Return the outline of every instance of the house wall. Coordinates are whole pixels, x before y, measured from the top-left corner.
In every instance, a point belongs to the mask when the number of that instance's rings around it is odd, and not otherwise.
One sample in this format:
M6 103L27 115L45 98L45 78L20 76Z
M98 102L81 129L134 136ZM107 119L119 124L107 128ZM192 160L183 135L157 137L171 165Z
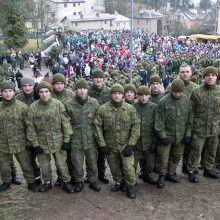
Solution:
M133 29L135 30L139 29L142 30L142 28L145 32L150 33L157 33L157 19L134 19L133 22Z

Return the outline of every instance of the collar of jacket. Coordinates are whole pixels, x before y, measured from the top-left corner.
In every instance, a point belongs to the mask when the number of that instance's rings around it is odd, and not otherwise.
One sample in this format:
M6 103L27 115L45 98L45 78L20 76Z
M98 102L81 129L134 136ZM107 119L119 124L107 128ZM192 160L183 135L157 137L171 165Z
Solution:
M54 93L58 95L59 95L63 93L64 93L65 88L60 92L59 92L54 89L53 90Z
M4 97L2 102L5 103L3 104L9 106L14 104L16 100L15 97L15 96L10 100L5 100Z
M52 99L51 96L47 102L45 102L40 99L40 104L45 106L48 105L52 102Z
M205 83L204 85L205 89L214 89L216 87L216 83L213 85L209 85Z

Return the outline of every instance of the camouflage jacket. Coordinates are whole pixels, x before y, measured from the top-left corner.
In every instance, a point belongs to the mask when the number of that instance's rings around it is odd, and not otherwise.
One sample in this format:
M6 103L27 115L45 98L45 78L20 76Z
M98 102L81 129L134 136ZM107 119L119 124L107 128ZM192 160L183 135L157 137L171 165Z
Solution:
M189 96L193 93L192 92L194 89L199 87L199 85L196 85L198 84L191 82L193 81L186 81L188 82L184 82L185 86L183 93L188 97L191 97ZM166 94L170 93L171 89L171 85L170 85L166 88L165 92Z
M70 120L66 112L64 105L59 101L53 98L51 98L46 104L40 100L38 100L31 104L27 122L27 137L30 142L34 147L38 146L42 147L45 153L53 153L57 151L61 148L62 143L64 142L68 143L73 132L71 127Z
M18 153L24 150L27 142L26 139L26 118L28 111L28 106L20 101L13 98L10 102L2 101L0 104L0 151L6 153L15 154L13 153Z
M194 90L191 96L192 103L193 109L194 120L193 123L193 133L199 134L201 136L205 137L214 136L219 134L220 112L220 87L216 85L209 87L204 84L205 85L202 85L198 88Z
M136 145L136 149L141 150L148 150L148 148L151 144L155 144L156 140L155 132L154 130L155 114L156 104L149 102L144 105L142 104L139 101L133 104L133 105L135 108L139 117L140 121L140 137Z
M104 85L102 90L97 90L94 86L93 84L92 86L90 86L88 95L91 97L92 97L98 100L99 104L102 105L109 101L110 99L110 88L105 85Z
M96 147L96 143L94 135L94 126L93 121L95 114L96 111L99 106L99 104L97 100L93 98L89 97L87 101L82 105L76 100L76 96L75 98L65 103L66 110L68 115L69 115L71 124L72 125L73 133L74 134L71 139L71 144L73 148L78 148L89 149L93 147Z
M18 100L19 100L24 103L28 105L29 106L35 101L34 94L32 93L28 95L23 92L19 93L14 97Z
M52 95L51 93L51 97L56 99L63 103L63 104L68 101L74 98L75 94L74 92L68 89L64 88L64 90L63 91L59 93L53 90Z
M172 142L180 142L184 136L191 136L192 128L192 105L190 99L186 96L184 95L178 99L176 99L170 94L168 94L162 98L159 102L159 103L157 107L155 119L155 130L157 131L159 139L160 138L167 138Z
M164 97L165 94L163 93L159 93L157 94L151 94L151 98L150 96L149 101L156 104L157 105L162 97Z
M131 105L123 101L122 106L118 108L115 108L110 101L99 107L95 116L94 122L95 126L95 136L99 146L109 146L114 149L112 150L117 152L117 150L122 151L125 146L129 144L130 145L135 145L140 135L140 125L138 117L135 108Z

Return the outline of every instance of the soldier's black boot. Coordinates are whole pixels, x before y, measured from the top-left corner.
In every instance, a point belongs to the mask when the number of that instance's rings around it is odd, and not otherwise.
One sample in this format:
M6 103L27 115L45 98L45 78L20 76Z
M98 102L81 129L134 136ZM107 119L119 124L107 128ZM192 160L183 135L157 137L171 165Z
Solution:
M124 187L124 183L122 183L116 182L113 186L112 184L110 191L114 192L118 192L118 191L123 189Z
M69 183L65 183L64 181L63 186L63 190L67 192L68 193L73 193L74 191L74 187L70 184L72 183L67 182Z
M11 165L11 174L12 178L11 183L17 185L21 185L22 182L21 181L17 176L16 165L15 167L14 160Z
M164 188L165 184L165 175L159 175L157 183L157 188Z
M166 176L166 180L167 180L173 183L180 183L180 179L179 178L176 174L171 175L167 174Z
M34 192L42 192L42 191L40 187L41 186L39 186L34 182L32 183L28 183L28 188L27 186L28 189L33 191Z
M127 197L131 199L135 199L136 197L136 192L134 188L135 187L127 187Z
M35 182L38 186L42 184L42 181L40 176L35 178Z
M191 183L198 183L199 181L199 179L197 178L195 173L193 172L189 172L188 174L188 178Z
M75 186L74 192L81 192L84 187L84 184L81 182L77 182L76 181Z
M157 180L155 180L152 176L148 175L143 175L143 178L142 178L144 182L146 182L150 184L154 184L153 185L157 184Z
M90 183L90 180L88 176L87 175L84 179L84 183L86 184Z
M203 177L204 176L205 177L209 177L213 178L218 179L220 178L220 173L213 169L214 170L208 170L204 169Z
M62 186L63 183L61 179L59 178L61 177L58 177L54 185L59 187Z
M52 189L52 185L51 181L47 181L49 182L45 182L41 187L40 191L42 192L46 192Z
M11 188L11 184L9 183L3 182L0 186L0 192L4 192L10 190Z
M108 184L109 183L109 179L105 176L105 173L99 173L98 175L98 179L104 183L104 184Z
M98 184L97 182L90 182L89 184L89 188L96 192L100 192L101 188Z

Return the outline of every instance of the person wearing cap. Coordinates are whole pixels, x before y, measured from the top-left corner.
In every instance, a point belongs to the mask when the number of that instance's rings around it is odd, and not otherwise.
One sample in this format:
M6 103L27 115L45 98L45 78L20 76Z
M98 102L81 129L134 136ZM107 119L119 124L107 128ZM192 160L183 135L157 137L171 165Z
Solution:
M191 81L192 71L191 66L190 66L187 64L182 64L179 68L179 73L178 71L179 77L179 78L183 80L185 86L183 92L183 94L187 96L188 97L190 97L194 89L198 87L199 86L195 83ZM187 173L187 164L189 155L190 145L191 144L187 144L186 146L185 144L184 150L182 162L182 171L183 173ZM166 90L166 93L169 93L171 89L170 85Z
M213 64L213 65L217 70L218 74L216 84L219 85L220 85L220 59L216 59Z
M43 81L38 84L37 89L40 99L31 104L29 113L27 119L27 136L28 140L33 147L37 156L41 170L44 183L42 190L46 192L52 188L51 156L54 158L56 167L60 174L61 179L63 182L63 188L66 192L70 193L74 191L72 186L70 183L71 178L68 172L67 163L66 165L67 154L66 150L69 150L70 146L69 142L72 134L73 133L69 118L66 112L64 105L58 100L51 98L52 89L50 83Z
M150 175L153 171L155 166L156 140L156 135L154 130L155 114L156 104L149 102L150 96L150 91L148 87L146 86L140 86L137 91L138 98L137 102L133 104L138 114L140 121L140 137L135 147L134 159L135 165L135 169L136 171L137 167L139 161L142 172L142 177L143 181L151 184L155 184L158 182Z
M92 70L92 84L89 89L88 95L98 100L99 104L102 105L109 101L110 99L110 88L105 85L104 80L104 74L103 70L102 70L98 68ZM97 162L98 168L98 179L102 181L103 183L108 184L109 182L109 180L105 174L106 166L105 167L106 156L101 153L101 151L98 151L98 158ZM85 179L85 183L86 182L89 180Z
M31 78L27 77L23 77L21 80L21 87L22 91L15 96L16 99L24 103L29 106L35 101L38 99L36 92L34 89L34 80ZM36 155L32 145L28 144L27 147L28 151L29 149L31 153L31 159L32 165L34 172L35 178L35 182L40 185L41 183L41 172L39 167L37 163L36 162Z
M27 143L26 134L26 118L28 111L28 106L20 101L15 99L15 84L8 80L4 80L0 86L3 100L0 104L0 170L2 182L4 182L0 186L0 192L6 191L10 189L11 177L11 164L13 160L14 155L20 165L25 179L28 184L28 189L29 189L35 192L39 192L39 189L35 182L35 179L32 166L31 165L31 160L30 152L26 148Z
M85 158L87 174L89 181L89 188L95 191L95 192L99 192L101 189L98 183L97 155L97 147L94 135L93 126L94 128L93 120L96 111L99 106L99 104L97 100L87 95L89 87L88 83L84 78L76 82L76 96L72 99L65 103L66 111L69 116L73 131L73 134L71 138L71 150L70 154L73 167L73 178L75 182L75 192L80 192L84 186L83 182L84 174L84 168L83 170L84 162L84 158Z
M220 178L220 174L215 168L215 160L216 152L219 140L218 139L219 134L220 112L220 87L216 85L218 73L215 67L210 66L203 69L203 74L204 84L193 90L191 97L193 108L193 113L194 117L193 122L193 134L190 152L187 165L187 169L189 173L188 176L190 182L195 183L200 182L195 173L197 171L203 147L205 151L203 161L204 169L203 176L207 177L216 178Z
M69 100L73 99L75 95L75 93L74 92L70 90L65 88L66 83L66 79L64 75L60 73L55 73L57 74L53 75L52 84L53 85L52 98L54 98L62 102L63 104Z
M124 98L125 102L130 103L128 104L133 104L135 101L136 91L137 93L136 88L133 84L126 84L124 87Z
M151 94L149 100L149 101L154 103L157 104L158 104L160 99L164 96L164 93L161 92L161 85L162 81L160 77L158 76L160 75L153 75L150 77L149 84Z
M74 92L66 88L65 87L66 83L66 79L64 75L60 73L56 73L53 77L52 81L53 89L51 96L51 97L56 99L63 103L63 104L68 101L74 98L75 94ZM71 175L72 169L72 165L70 157L69 152L67 152L67 163L70 175ZM58 174L57 172L58 178L55 183L55 186L61 186L62 184L62 183L59 172Z
M99 149L103 154L107 155L107 159L115 184L111 187L111 191L116 192L125 188L126 186L127 196L132 199L136 198L136 192L134 188L136 181L134 165L134 147L139 137L140 133L140 125L138 117L135 108L131 105L127 103L123 100L124 88L119 84L113 84L110 91L111 95L111 100L103 105L99 107L96 113L94 121L95 127L95 136L98 143Z
M171 85L171 90L170 94L165 95L159 102L157 106L155 117L155 129L157 133L158 137L158 144L157 148L158 156L158 170L159 176L157 186L159 188L164 188L165 183L165 179L171 182L179 184L180 180L176 173L177 166L183 154L184 144L188 144L191 142L192 122L192 107L191 102L189 98L183 94L184 88L184 84L183 80L179 79L175 79Z

